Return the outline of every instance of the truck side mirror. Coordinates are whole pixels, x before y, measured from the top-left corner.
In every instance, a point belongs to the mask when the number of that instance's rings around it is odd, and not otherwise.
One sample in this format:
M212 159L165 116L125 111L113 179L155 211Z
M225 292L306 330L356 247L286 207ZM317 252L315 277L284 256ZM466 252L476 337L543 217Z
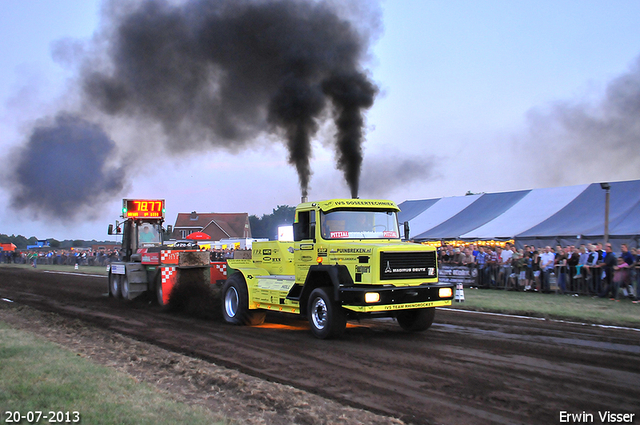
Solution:
M109 224L108 226L108 230L107 234L109 235L113 235L113 224Z
M410 232L409 221L406 221L403 223L404 237L405 240L409 240Z
M165 231L169 234L172 234L173 230L173 229L172 225L168 225L167 227L167 231Z

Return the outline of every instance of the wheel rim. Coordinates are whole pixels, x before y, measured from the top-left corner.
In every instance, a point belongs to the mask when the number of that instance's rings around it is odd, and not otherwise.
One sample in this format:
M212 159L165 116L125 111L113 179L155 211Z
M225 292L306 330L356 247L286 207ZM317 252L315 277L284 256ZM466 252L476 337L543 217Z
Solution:
M126 276L123 276L123 280L121 283L121 288L122 294L124 298L128 298L129 294L129 287L128 280Z
M324 329L327 323L327 318L328 314L326 302L321 298L317 298L314 302L311 316L314 327L318 329Z
M118 275L112 275L112 281L111 279L112 285L112 294L117 296L119 288L118 281Z
M226 292L225 297L225 311L228 317L236 317L239 301L238 294L236 288L230 287L228 291Z

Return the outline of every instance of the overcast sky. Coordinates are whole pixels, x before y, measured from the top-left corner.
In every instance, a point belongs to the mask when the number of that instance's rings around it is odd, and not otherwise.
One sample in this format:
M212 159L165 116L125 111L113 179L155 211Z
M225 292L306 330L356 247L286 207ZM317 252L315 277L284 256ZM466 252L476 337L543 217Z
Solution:
M371 42L369 60L361 64L380 89L374 104L366 113L366 137L359 196L391 199L398 203L406 200L462 195L467 192L493 192L640 178L639 134L640 90L640 1L452 1L404 0L354 3L380 14L381 27ZM287 161L287 151L283 143L255 145L235 154L215 149L169 157L160 150L128 173L125 189L101 203L93 214L60 221L52 220L12 206L10 188L0 184L0 233L62 239L107 239L106 225L117 218L123 197L157 197L166 199L168 225L173 223L178 212L246 212L260 216L278 205L296 205L301 199L296 171ZM36 120L53 115L73 102L72 88L77 69L65 59L52 54L61 43L90 42L101 21L101 2L96 0L4 0L0 4L0 159L6 174L11 152L26 143ZM309 187L310 200L350 196L341 171L337 171L330 127L321 129L313 143L312 175ZM118 146L127 135L119 133L111 135ZM139 147L148 151L153 141L146 140Z

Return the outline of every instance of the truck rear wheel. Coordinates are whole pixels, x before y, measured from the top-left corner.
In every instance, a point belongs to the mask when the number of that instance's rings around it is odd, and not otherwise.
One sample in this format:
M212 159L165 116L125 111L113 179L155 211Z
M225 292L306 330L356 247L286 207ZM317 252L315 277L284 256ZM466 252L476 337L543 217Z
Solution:
M223 287L222 292L223 301L222 304L223 316L226 322L238 325L259 325L263 323L267 313L263 311L253 311L248 309L248 292L244 276L238 272L230 276L226 281Z
M313 335L318 338L322 339L326 339L338 337L344 332L346 325L346 316L343 308L333 301L326 288L316 288L311 293L308 304L308 318Z
M109 296L116 298L120 298L121 297L120 286L120 275L112 274L114 273L109 273Z
M398 312L396 317L399 324L405 331L418 332L423 331L429 328L434 321L435 313L435 308L430 308L403 310Z

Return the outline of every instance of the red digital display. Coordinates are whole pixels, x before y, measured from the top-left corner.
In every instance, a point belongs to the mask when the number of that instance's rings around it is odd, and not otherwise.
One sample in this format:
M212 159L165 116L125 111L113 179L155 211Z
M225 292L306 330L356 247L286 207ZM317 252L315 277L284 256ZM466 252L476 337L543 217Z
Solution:
M156 218L160 219L164 218L164 200L146 200L128 199L123 201L123 216L126 218Z

